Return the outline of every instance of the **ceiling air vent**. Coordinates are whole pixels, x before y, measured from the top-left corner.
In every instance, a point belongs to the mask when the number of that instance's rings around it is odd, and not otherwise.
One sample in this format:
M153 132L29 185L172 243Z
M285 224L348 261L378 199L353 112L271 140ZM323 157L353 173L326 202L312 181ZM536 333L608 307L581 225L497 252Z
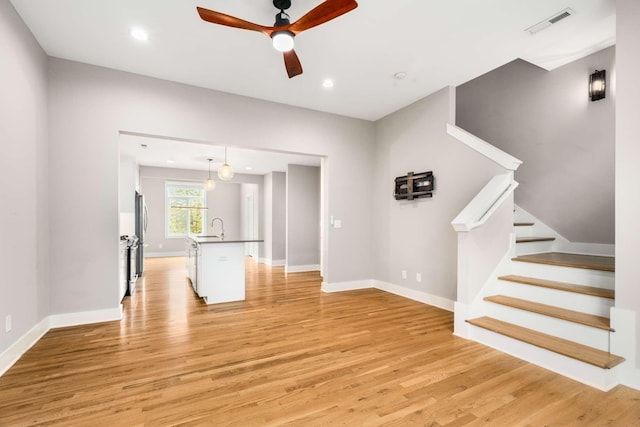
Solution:
M533 35L547 28L552 25L557 23L571 16L576 13L571 9L567 8L536 24L524 30Z

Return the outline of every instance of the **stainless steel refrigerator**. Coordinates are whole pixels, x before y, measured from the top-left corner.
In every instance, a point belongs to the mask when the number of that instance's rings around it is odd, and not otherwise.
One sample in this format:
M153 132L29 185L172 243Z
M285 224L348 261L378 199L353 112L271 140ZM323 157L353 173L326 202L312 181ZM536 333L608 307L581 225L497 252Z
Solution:
M138 246L136 256L136 274L138 277L142 275L144 271L144 258L145 236L148 224L148 212L143 195L136 191L135 194L135 231L138 238Z

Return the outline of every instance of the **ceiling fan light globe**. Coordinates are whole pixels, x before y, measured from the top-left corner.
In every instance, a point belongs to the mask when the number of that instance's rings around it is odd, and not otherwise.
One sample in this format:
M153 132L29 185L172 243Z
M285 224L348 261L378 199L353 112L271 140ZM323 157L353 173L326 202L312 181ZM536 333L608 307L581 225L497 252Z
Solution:
M278 31L273 34L272 38L273 44L274 49L281 52L286 52L292 50L294 47L294 38L292 33L288 31Z
M225 163L218 170L218 175L220 179L226 181L230 180L234 177L234 173L232 168L229 164Z

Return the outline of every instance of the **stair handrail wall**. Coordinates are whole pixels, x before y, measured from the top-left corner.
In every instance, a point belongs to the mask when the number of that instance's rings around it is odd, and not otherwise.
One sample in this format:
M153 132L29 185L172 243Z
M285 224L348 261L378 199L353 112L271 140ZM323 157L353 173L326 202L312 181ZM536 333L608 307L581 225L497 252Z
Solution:
M522 164L520 160L462 129L454 125L447 124L448 133L474 150L485 156L504 168L506 173L495 175L451 222L458 235L457 282L457 294L454 312L455 316L454 334L463 337L468 337L468 328L464 321L473 315L473 303L478 295L511 250L513 237L513 217L514 199L513 194L518 185L514 178L514 172Z

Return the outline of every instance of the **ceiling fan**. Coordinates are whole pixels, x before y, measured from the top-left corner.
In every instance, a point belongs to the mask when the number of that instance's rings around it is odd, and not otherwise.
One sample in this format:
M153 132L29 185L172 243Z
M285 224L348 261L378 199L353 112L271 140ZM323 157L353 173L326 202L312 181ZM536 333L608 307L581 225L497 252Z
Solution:
M291 0L273 0L273 5L280 11L275 16L274 26L270 27L260 25L218 12L199 7L196 7L201 19L208 22L231 27L261 32L272 39L274 48L279 51L283 52L285 65L289 79L303 73L299 58L293 49L294 45L294 37L301 32L327 22L355 9L358 5L355 0L326 0L303 16L291 25L289 15L285 12L291 5Z

